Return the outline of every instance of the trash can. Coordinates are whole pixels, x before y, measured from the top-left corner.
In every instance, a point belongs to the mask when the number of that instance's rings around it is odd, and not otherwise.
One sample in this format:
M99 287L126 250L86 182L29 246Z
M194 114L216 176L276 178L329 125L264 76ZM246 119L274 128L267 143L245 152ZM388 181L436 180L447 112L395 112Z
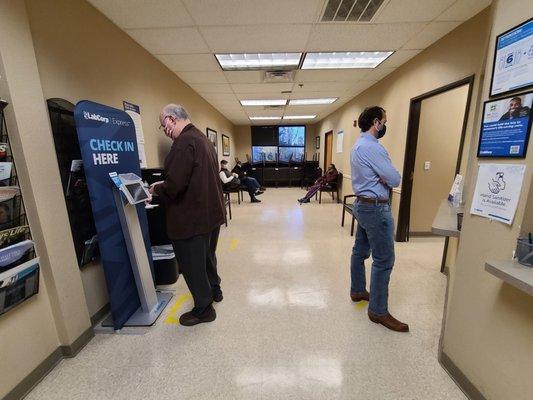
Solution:
M156 285L168 285L173 284L178 280L179 274L179 268L173 250L172 245L162 245L160 246L152 246L152 254Z

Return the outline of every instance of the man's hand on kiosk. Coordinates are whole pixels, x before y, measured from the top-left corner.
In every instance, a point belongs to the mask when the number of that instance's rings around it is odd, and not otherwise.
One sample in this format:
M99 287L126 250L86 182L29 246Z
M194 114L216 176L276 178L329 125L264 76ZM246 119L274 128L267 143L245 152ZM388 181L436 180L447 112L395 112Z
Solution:
M163 181L159 181L150 185L148 189L149 193L153 196L157 196L157 193L155 191L155 186L159 184L163 183Z

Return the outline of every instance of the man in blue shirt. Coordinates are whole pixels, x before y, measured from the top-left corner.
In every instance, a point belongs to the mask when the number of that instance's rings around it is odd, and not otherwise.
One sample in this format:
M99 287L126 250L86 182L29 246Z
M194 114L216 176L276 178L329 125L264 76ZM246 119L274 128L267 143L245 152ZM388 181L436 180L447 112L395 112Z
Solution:
M364 110L359 117L358 122L362 132L360 137L356 142L351 153L351 167L352 185L354 193L357 197L354 206L354 215L358 222L356 237L351 256L351 283L350 296L354 302L365 300L369 301L368 316L371 321L381 324L394 331L409 332L409 326L397 320L388 311L388 288L395 257L394 252L394 240L393 236L394 226L389 200L390 190L400 185L401 177L399 173L392 164L387 152L378 140L385 135L387 118L385 110L377 105ZM366 289L366 279L364 261L369 258L371 253L373 258L370 287L370 294Z

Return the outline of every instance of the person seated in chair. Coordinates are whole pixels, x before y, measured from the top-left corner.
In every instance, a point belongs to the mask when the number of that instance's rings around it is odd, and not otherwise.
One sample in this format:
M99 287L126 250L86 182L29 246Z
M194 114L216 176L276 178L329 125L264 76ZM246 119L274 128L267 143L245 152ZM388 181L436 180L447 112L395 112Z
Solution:
M307 194L302 198L297 200L300 204L309 203L311 198L317 193L319 189L327 187L329 185L336 183L339 174L334 164L330 164L328 169L324 175L319 178L315 181L314 185L309 188Z
M236 164L234 168L233 168L231 172L236 174L239 179L244 186L254 188L260 192L256 194L261 194L266 190L259 183L255 178L248 176L246 171L242 164L242 162L236 159Z
M241 184L246 187L246 189L250 196L251 203L257 203L262 202L255 196L262 193L257 188L253 188L250 184L245 185L245 183L240 181L237 174L229 171L227 167L228 162L225 160L220 161L221 169L219 175L222 182L224 191L231 190L240 189Z

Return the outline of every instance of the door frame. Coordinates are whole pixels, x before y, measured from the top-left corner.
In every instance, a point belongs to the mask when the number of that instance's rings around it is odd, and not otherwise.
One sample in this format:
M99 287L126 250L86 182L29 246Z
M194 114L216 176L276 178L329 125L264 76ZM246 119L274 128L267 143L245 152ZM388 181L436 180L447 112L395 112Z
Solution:
M327 158L328 153L331 153L331 163L332 161L333 136L333 130L330 130L324 134L324 157L323 164L324 162L323 169L324 174L327 170L327 166L328 167L326 164ZM331 135L331 149L328 143L327 136Z
M462 127L455 172L456 175L460 170L465 137L471 103L475 74L410 99L410 103L403 171L401 193L396 234L396 242L403 242L409 241L409 228L413 183L413 176L414 172L417 148L420 118L421 106L422 101L429 98L457 88L465 85L469 85ZM445 243L445 256L448 245L448 236Z

